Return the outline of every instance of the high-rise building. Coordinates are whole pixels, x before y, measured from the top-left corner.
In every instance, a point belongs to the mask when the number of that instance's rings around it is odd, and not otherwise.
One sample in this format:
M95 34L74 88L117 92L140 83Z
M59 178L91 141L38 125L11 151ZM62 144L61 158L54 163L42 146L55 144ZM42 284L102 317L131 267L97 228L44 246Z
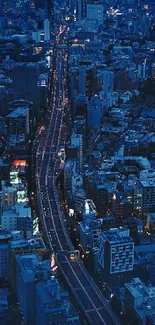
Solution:
M91 102L89 104L87 108L87 126L89 130L93 129L97 129L100 128L101 122L102 117L106 110L104 109L103 102L100 97L101 96L95 96L91 98Z
M83 188L79 188L79 190L78 188L74 194L74 206L75 210L77 213L81 213L82 214L84 210L86 197L86 193L84 189Z
M76 193L77 188L83 187L83 179L82 175L78 175L80 174L72 176L72 193L74 196L75 191Z
M22 237L31 238L32 236L32 230L33 230L31 214L31 208L29 207L27 207L23 204L16 204L15 206L8 210L2 211L1 217L2 229L4 231L10 232L12 231L19 230L23 231L24 236Z
M8 288L3 288L1 289L0 290L0 321L1 325L5 325L7 324L7 320L9 315L9 313L8 298L9 292Z
M11 234L9 234L4 232L0 232L0 278L3 278L7 280L8 281L10 277L10 268L9 251L9 242L11 239Z
M93 258L95 257L96 253L97 251L98 253L99 241L99 236L101 233L101 224L100 220L96 219L97 218L93 219L92 217L92 219L80 222L80 243L82 247L83 252L89 252L91 251ZM96 262L94 258L94 263L96 263Z
M13 81L13 91L14 99L22 99L30 101L33 103L33 106L36 111L39 109L40 103L40 97L38 84L39 78L40 73L42 73L40 64L39 63L35 63L29 62L31 63L16 63L13 69L12 79Z
M101 233L101 220L99 219L94 219L96 220L92 220L90 224L91 243L90 249L91 251L93 263L94 270L97 271L99 268L98 256L99 242L99 237Z
M48 260L41 260L37 254L33 253L34 254L23 254L16 256L16 269L17 291L17 295L21 310L24 320L25 324L28 325L36 324L36 286L38 282L46 281L49 279L50 267L50 261Z
M146 226L148 230L154 233L155 231L155 213L149 213L147 216L147 222Z
M71 91L71 95L72 99L77 98L77 95L80 95L80 98L85 98L85 96L87 96L89 100L93 95L95 95L97 91L96 76L94 66L93 66L91 61L89 60L85 60L83 61L79 61L79 66L70 69L70 75ZM85 37L84 39L81 39L84 41ZM87 40L88 42L90 41L88 40Z
M85 140L86 134L86 119L81 116L79 116L75 121L74 119L73 130L74 128L74 133L81 134L82 134L82 135Z
M34 239L25 239L24 241L23 237L22 232L16 231L12 233L12 239L9 243L9 247L10 267L10 284L13 292L15 293L16 291L16 255L21 254L28 254L36 252L40 255L41 255L46 251L46 247L42 238L40 238L42 237L37 235L32 238Z
M7 116L6 120L7 122L7 132L8 136L13 135L19 135L23 134L26 136L28 136L30 127L29 118L29 108L27 107L20 107L18 108L17 108L8 115Z
M91 241L91 250L97 249L99 245L99 234L101 234L101 220L99 219L95 219L91 221L90 224L90 231L92 240Z
M6 119L7 125L7 136L8 134L7 141L7 150L9 151L13 151L14 149L14 153L17 153L20 149L22 153L22 149L26 151L27 147L28 149L28 144L30 129L29 112L29 108L27 107L20 107L12 111L9 115L8 114Z
M155 322L154 303L155 305L155 287L151 285L147 286L139 279L141 278L133 278L131 283L125 283L124 298L124 307L127 312L128 315L132 315L132 324L136 323L137 324L144 324L153 325Z
M50 41L50 23L49 19L45 19L44 22L44 41Z
M105 231L100 235L100 240L98 254L99 263L104 270L107 276L121 273L128 272L133 270L134 258L134 245L133 241L130 236L129 231L130 230L125 228L119 227L121 228L116 228Z
M5 86L0 86L0 115L2 116L6 116L8 113L8 103L9 99L8 92Z
M66 312L65 307L61 298L59 285L55 277L51 277L51 280L44 282L37 283L36 288L36 324L39 325L51 325L67 324Z
M74 103L74 116L79 117L77 116L82 116L86 118L87 114L88 98L87 96L79 95L78 95L75 100Z
M87 199L86 198L85 203L83 214L83 219L85 222L94 220L95 219L97 215L96 208L93 201L89 199Z
M44 73L46 74L42 74L39 76L39 80L38 84L39 88L40 104L40 111L39 109L40 116L40 118L42 114L46 111L48 103L48 74Z
M132 205L127 198L125 192L117 191L113 194L112 201L112 209L113 215L117 217L118 218L123 219L131 217L132 211L133 213Z
M50 37L52 41L54 38L54 0L46 0L46 6L47 16L50 22Z
M155 174L154 170L148 169L150 170L145 170L141 171L139 180L137 182L135 187L134 200L134 208L137 213L141 216L148 213L153 212L154 212L155 206Z
M87 14L87 6L89 5L94 6L99 5L103 7L102 2L103 4L103 0L77 0L77 17L78 21L84 20L86 18ZM98 13L97 17L100 17L101 15L98 9ZM103 19L102 22L103 24ZM103 16L103 13L102 14Z
M7 209L12 207L15 203L16 205L17 199L17 189L15 187L9 186L2 186L2 190L0 192L0 203L1 211L3 211Z
M81 61L79 64L79 95L86 96L87 96L89 100L92 96L93 95L95 95L95 82L94 84L95 76L95 71L93 66L92 66L90 61L85 61L87 62Z
M100 217L102 217L106 215L107 207L108 192L106 186L103 184L94 184L96 185L96 189L95 194L96 192L95 202L97 209L98 212Z
M95 3L93 4L87 4L87 17L88 19L97 20L99 25L102 25L103 24L103 20L104 6L101 4Z
M70 70L70 87L71 97L72 99L76 98L76 97L78 94L78 76L79 72L78 71L78 67L71 67Z
M29 114L30 130L30 134L32 135L34 131L34 127L36 116L34 115L36 115L33 108L33 103L31 101L25 100L20 98L20 99L13 100L12 102L9 102L9 113L10 113L16 109L19 108L23 107L26 108L26 107L29 108Z
M83 170L82 169L83 163L83 138L82 134L77 134L73 133L71 136L71 147L76 148L77 148L78 154L79 167L79 171Z
M72 159L73 160L69 160L65 163L64 168L64 186L65 194L66 196L70 196L71 198L72 194L72 176L76 174L76 160Z
M84 4L85 6L85 1L83 0L77 0L77 15L78 21L80 21L84 19L85 17L85 8Z
M103 89L104 93L112 93L113 90L114 76L113 72L109 70L106 70L102 71L102 79Z
M84 253L88 253L90 251L91 241L90 227L89 223L85 222L80 222L80 244Z

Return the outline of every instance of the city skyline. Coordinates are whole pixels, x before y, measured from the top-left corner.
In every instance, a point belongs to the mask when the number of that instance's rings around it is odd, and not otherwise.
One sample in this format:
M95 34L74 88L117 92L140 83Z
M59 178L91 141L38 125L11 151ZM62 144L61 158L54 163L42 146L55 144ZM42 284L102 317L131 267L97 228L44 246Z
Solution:
M0 325L103 325L151 325L155 323L155 162L155 1L131 0L64 0L0 0Z

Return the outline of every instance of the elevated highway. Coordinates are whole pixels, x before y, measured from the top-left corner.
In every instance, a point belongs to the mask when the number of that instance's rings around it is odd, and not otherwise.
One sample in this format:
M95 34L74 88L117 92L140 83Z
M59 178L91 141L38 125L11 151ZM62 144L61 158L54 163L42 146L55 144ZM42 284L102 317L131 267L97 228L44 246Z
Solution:
M63 81L66 75L66 70L65 63L67 60L67 50L56 50L56 68L54 72L54 84L53 103L47 113L45 129L39 137L39 142L36 154L36 171L35 175L36 179L37 197L40 213L42 228L50 247L56 254L57 264L75 299L89 324L98 325L118 325L120 324L117 318L111 308L93 280L88 273L83 264L76 254L72 259L67 252L74 250L68 232L64 223L64 218L60 203L56 185L56 180L61 171L60 161L59 161L58 157L53 157L52 153L57 151L59 145L64 111L58 108L66 101Z

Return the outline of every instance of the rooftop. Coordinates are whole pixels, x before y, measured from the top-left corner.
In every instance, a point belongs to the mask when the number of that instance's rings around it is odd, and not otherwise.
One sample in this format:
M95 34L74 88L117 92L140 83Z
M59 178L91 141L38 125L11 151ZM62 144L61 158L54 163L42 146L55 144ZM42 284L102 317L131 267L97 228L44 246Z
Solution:
M51 279L46 282L42 282L38 283L37 287L37 291L40 292L42 301L45 304L51 303L52 306L52 301L54 297L58 296L58 295L60 291L59 285L57 279L53 276L52 275Z
M112 244L123 243L121 244L128 242L133 243L131 237L129 235L129 229L121 227L120 228L116 228L110 229L106 231L105 231L100 235L104 238L111 244Z
M0 191L0 195L2 193L8 193L12 192L12 193L17 191L18 190L14 187L10 186L4 186L2 189L2 191Z
M137 313L141 319L144 319L145 315L150 315L154 314L155 296L155 287L148 287L143 284L139 278L133 278L131 283L126 283L125 286L130 292L134 298L134 308Z
M17 108L9 114L6 116L10 118L10 117L14 117L12 118L17 117L24 117L28 111L29 110L28 107L19 107Z
M145 170L142 170L140 174L140 180L141 184L145 187L154 187L155 185L155 170L153 169L149 169Z
M135 252L138 254L143 254L141 255L149 253L155 254L155 245L153 244L149 244L147 245L141 245L137 246L136 244L135 248Z
M45 249L46 247L44 242L41 236L35 235L37 236L33 236L33 239L27 240L19 239L10 241L9 246L10 244L10 249L13 251L25 249Z
M84 214L87 215L93 214L96 215L96 208L93 201L89 199L86 199L85 202Z
M32 253L28 254L24 254L16 255L16 262L20 267L20 273L21 273L24 280L27 281L33 280L35 279L35 275L39 272L37 271L45 270L49 271L50 267L50 261L48 260L41 260L41 259L37 253Z
M5 211L4 210L2 216L7 217L18 217L16 216L23 217L31 217L31 208L27 206L24 205L24 202L22 205L22 203L20 204L16 204L11 208L13 209L9 209Z
M1 231L0 234L0 242L2 240L6 240L11 239L11 233L6 233Z

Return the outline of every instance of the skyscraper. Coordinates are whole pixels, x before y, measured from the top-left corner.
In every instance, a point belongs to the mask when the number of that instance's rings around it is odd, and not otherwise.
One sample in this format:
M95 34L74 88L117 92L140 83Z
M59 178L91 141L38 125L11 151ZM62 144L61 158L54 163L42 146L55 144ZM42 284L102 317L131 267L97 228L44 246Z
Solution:
M13 82L13 90L14 98L17 99L21 99L21 98L25 100L32 101L34 110L37 111L39 108L40 102L39 89L38 85L39 77L40 73L42 72L41 67L38 63L27 63L21 62L15 64L13 70L12 78Z
M50 23L50 35L51 41L54 37L54 0L47 0L46 3L46 8L47 18L49 19Z

